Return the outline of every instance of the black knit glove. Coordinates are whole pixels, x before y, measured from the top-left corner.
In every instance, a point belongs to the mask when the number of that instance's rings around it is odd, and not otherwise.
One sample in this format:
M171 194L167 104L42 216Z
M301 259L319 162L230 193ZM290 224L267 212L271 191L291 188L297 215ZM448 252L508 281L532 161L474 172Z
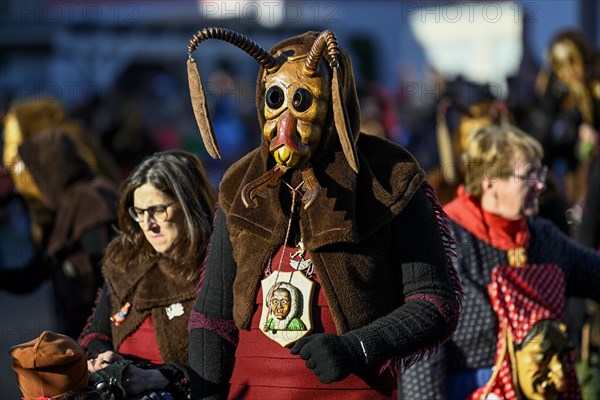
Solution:
M301 339L295 343L291 350L291 355L299 355L305 362L307 368L312 369L321 383L329 383L341 380L345 378L351 373L355 371L366 363L366 358L359 340L354 334L340 336L320 333L308 336Z

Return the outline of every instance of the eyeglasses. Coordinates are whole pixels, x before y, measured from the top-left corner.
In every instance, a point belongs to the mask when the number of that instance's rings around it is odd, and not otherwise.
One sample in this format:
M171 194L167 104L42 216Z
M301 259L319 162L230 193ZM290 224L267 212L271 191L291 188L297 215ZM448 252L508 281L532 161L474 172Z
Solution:
M538 183L536 182L544 183L546 179L548 170L548 166L539 167L533 168L527 172L523 174L518 174L514 173L513 176L523 182L528 183Z
M168 217L167 208L176 203L177 202L173 202L166 205L157 205L149 207L145 209L134 207L132 206L128 208L129 214L134 221L139 222L145 222L145 213L148 212L149 217L157 222L164 222Z

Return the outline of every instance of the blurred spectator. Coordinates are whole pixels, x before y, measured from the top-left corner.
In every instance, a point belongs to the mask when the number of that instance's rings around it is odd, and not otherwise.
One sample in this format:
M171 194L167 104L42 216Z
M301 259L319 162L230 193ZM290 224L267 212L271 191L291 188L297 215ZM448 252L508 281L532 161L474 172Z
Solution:
M600 251L600 151L596 151L595 157L592 163L588 179L588 190L583 210L583 215L581 224L577 232L577 238L579 242L586 246L596 249Z
M359 98L360 108L361 131L365 133L377 136L400 143L401 139L400 134L400 127L394 104L391 101L384 89L373 84L364 84L357 87L357 94Z
M514 398L543 399L552 398L579 399L579 388L574 371L573 356L565 339L564 314L565 295L570 295L600 299L600 293L597 289L600 284L600 254L577 245L550 222L537 216L539 194L545 186L546 169L541 162L543 154L541 145L529 135L510 125L488 125L472 136L462 158L468 167L465 171L465 184L460 189L458 197L444 207L452 221L451 228L457 243L457 269L465 294L459 325L452 339L444 344L438 353L412 367L402 377L406 399L510 399ZM543 320L552 320L552 336L544 337L536 327L544 324ZM526 348L532 337L537 349Z
M583 300L577 299L569 310L573 321L572 325L576 334L577 351L580 356L578 367L578 377L582 385L582 392L584 400L600 399L600 305L596 302L589 300ZM581 223L577 231L577 240L583 245L600 251L600 147L597 142L592 161L587 183L587 194L583 208Z
M15 154L17 150L18 140L8 140L8 135L16 135L23 140L47 129L59 129L70 137L74 141L81 156L96 173L115 183L121 179L113 159L96 139L81 122L68 117L62 105L54 101L34 99L14 103L4 118L4 127L5 131L4 138L4 163L11 162L5 158L10 154Z
M578 237L581 242L594 248L594 232L599 229L594 217L594 198L598 196L599 190L592 183L597 156L598 140L598 130L600 126L600 59L589 46L581 32L573 30L566 30L559 33L552 39L548 54L550 70L541 70L536 84L540 99L539 103L545 117L540 136L546 152L546 159L560 179L567 202L570 207L567 216L571 225L569 233ZM598 385L593 383L598 377L598 371L591 369L592 358L597 356L597 350L593 351L592 338L596 337L595 342L598 346L598 305L593 301L574 298L569 298L567 304L568 313L567 322L570 334L576 349L575 353L578 363L578 377L582 384L582 391L585 399L597 398L600 393Z
M545 162L556 174L570 204L581 204L586 193L585 182L589 159L600 123L600 94L592 86L592 54L582 34L574 30L566 30L557 34L550 43L548 55L550 70L544 69L540 71L536 85L539 101L545 120L540 131L536 133L544 148L545 154Z
M20 129L21 123L18 112L10 112L5 121L4 159L17 191L26 203L31 227L31 236L36 248L36 256L20 267L1 270L0 288L11 292L24 293L34 290L40 282L49 277L53 282L55 306L61 330L72 337L77 337L85 324L86 318L94 302L95 294L102 281L99 266L99 262L112 233L112 224L116 215L116 189L113 184L95 173L80 153L76 143L67 134L60 130L28 131Z
M436 191L441 204L445 204L455 197L457 188L463 181L464 173L460 158L472 134L482 127L491 124L499 124L508 118L506 106L493 96L488 85L479 85L460 79L446 84L445 96L438 102L436 112L436 138L439 161L439 167L429 172L428 179Z
M577 233L578 240L585 245L600 250L600 144L600 139L598 135L598 128L600 125L600 115L596 124L596 130L585 129L586 135L593 135L583 146L582 152L590 154L590 165L587 180L586 198L583 210L583 216L582 221ZM592 67L589 81L592 98L600 99L600 52L595 52L593 58Z

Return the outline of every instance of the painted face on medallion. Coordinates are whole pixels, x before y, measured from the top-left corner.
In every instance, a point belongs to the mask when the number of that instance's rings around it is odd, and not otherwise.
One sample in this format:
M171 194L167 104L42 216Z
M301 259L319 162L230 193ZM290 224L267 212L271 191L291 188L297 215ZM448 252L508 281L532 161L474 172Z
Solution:
M279 288L274 291L270 302L270 306L272 314L278 319L281 320L285 319L288 315L290 311L291 301L291 297L289 291L283 288Z

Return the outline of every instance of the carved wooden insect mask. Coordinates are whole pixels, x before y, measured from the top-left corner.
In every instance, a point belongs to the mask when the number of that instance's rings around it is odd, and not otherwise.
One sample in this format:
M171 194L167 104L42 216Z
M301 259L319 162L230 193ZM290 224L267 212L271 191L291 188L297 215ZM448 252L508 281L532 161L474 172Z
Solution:
M300 169L305 183L302 189L305 208L309 207L319 194L320 186L314 174L310 161L316 152L327 151L330 136L336 132L348 164L357 173L359 168L355 145L359 132L358 125L348 118L349 113L358 115L358 105L356 101L347 102L347 98L355 99L356 95L349 58L339 48L333 31L324 31L319 34L312 32L284 41L271 54L247 38L235 32L221 28L206 28L194 35L189 45L188 71L193 109L207 150L213 158L220 158L220 153L210 120L200 77L191 54L203 40L214 38L229 42L244 50L256 59L261 66L257 89L257 108L263 136L277 165L258 179L246 185L242 191L242 199L247 207L257 207L256 197L265 197L267 188L275 186L283 174L291 168ZM348 86L343 90L341 86L342 81Z
M301 165L308 161L320 142L331 96L329 85L328 72L325 68L313 71L311 75L305 71L306 55L291 55L276 74L266 74L264 78L265 96L262 111L266 121L263 127L263 134L269 145L269 149L278 164L293 167Z

